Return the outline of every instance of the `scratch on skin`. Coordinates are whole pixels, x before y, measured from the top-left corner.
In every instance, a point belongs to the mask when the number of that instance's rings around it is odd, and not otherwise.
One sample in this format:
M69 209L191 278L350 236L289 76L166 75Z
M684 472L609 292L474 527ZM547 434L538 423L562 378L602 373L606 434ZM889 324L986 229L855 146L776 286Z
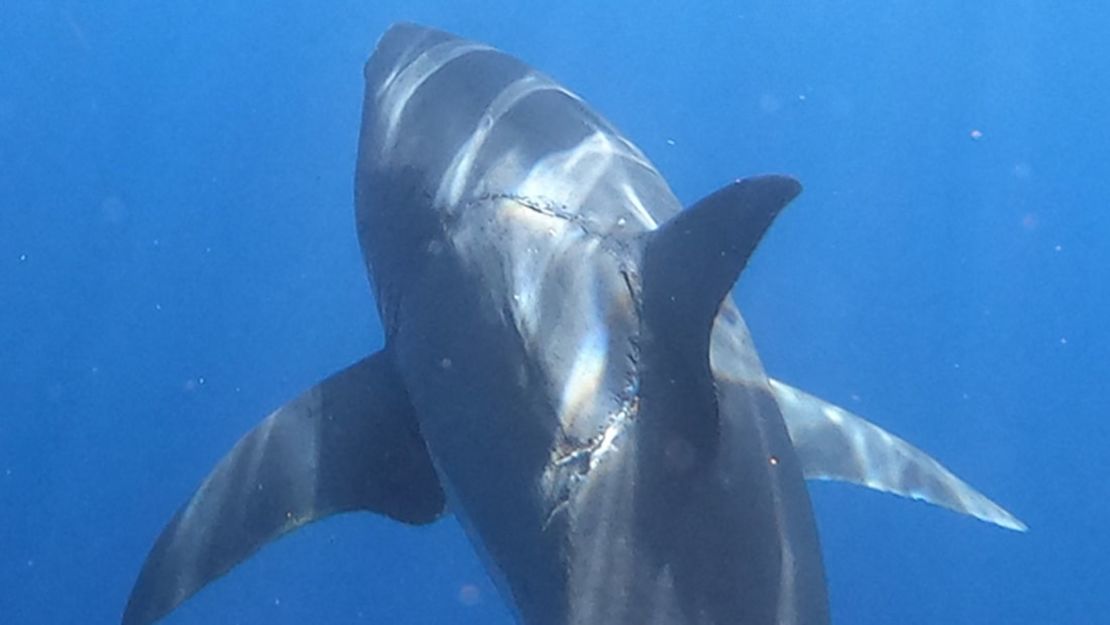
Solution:
M621 437L638 412L639 346L638 336L634 335L629 338L627 358L631 366L626 384L617 397L620 406L608 415L605 427L592 437L582 440L571 438L561 431L552 449L550 459L542 477L542 486L551 505L543 526L545 531L567 506L579 487L610 452L618 450ZM628 237L617 236L598 230L597 225L581 214L567 209L564 205L539 196L529 196L510 193L486 193L468 202L469 206L504 201L508 201L544 216L565 221L579 228L585 236L603 241L600 249L617 259L621 278L628 292L629 300L634 303L636 317L640 318L639 284L640 278L635 261L634 249Z
M598 434L577 445L563 437L553 450L551 460L543 476L546 491L552 504L543 526L545 532L556 517L566 508L578 487L609 453L619 450L619 441L630 423L634 420L639 408L639 399L633 382L626 389L619 409L610 414L606 427Z

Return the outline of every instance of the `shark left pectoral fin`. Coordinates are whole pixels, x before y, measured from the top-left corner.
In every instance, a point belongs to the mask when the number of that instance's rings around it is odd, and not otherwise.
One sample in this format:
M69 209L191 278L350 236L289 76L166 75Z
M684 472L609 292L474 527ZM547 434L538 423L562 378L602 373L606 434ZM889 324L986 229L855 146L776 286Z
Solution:
M778 402L806 478L843 481L932 503L1012 530L1025 531L1028 527L1010 513L977 491L924 452L873 424L843 409L775 380L770 380L770 386Z
M379 352L331 376L269 416L235 445L164 529L147 558L127 605L123 625L144 625L156 621L209 582L222 575L270 541L305 524L344 511L369 510L412 525L434 521L444 510L444 495L422 439L406 393L385 352Z

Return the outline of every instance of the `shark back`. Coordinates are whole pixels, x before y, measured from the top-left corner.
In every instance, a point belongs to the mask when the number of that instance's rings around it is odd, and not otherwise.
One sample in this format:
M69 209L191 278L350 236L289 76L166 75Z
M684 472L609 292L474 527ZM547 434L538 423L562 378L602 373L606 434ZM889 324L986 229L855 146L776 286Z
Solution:
M681 210L681 206L660 174L639 149L565 87L513 57L485 45L404 23L388 30L366 68L368 118L363 119L359 176L363 178L419 171L417 184L431 205L448 219L474 202L497 195L539 198L596 232L640 231L652 229Z
M386 33L366 68L367 84L356 191L360 235L387 335L448 498L505 594L528 625L780 623L822 625L827 621L823 574L808 498L782 419L754 350L745 358L747 383L717 388L710 367L711 335L718 309L734 310L727 295L759 239L780 209L801 190L794 180L775 176L736 182L684 212L658 171L637 148L566 88L503 52L431 30L401 24Z

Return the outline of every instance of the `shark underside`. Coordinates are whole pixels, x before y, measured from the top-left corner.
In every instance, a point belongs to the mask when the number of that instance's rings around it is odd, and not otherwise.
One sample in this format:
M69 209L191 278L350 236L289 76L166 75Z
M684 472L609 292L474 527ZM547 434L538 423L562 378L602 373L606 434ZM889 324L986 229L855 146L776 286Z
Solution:
M457 516L522 625L819 625L829 622L824 570L805 479L839 480L933 503L1007 528L1023 530L1023 524L914 446L845 410L767 376L730 292L773 218L802 190L789 176L760 176L733 182L684 210L647 156L571 92L508 54L435 30L399 23L384 35L366 66L366 88L356 180L356 224L385 332L385 348L333 375L273 413L235 445L162 531L142 568L123 617L124 625L151 624L267 543L305 524L341 512L368 511L410 524L431 523L449 511Z

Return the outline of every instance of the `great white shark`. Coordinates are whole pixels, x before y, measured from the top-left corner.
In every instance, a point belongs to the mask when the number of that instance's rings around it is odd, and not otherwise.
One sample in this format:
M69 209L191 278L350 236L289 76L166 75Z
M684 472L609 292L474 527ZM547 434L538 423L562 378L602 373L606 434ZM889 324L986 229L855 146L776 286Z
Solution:
M829 622L824 569L805 479L835 479L928 501L1014 530L1023 524L915 447L858 416L767 376L730 292L765 230L802 188L790 176L772 175L736 180L684 210L661 175L641 151L572 92L508 54L437 30L401 23L385 33L365 68L366 89L356 176L356 226L385 334L384 349L327 378L269 416L230 451L165 527L145 561L123 616L124 625L150 624L270 541L332 513L366 510L410 524L426 524L454 512L522 625L818 625Z

